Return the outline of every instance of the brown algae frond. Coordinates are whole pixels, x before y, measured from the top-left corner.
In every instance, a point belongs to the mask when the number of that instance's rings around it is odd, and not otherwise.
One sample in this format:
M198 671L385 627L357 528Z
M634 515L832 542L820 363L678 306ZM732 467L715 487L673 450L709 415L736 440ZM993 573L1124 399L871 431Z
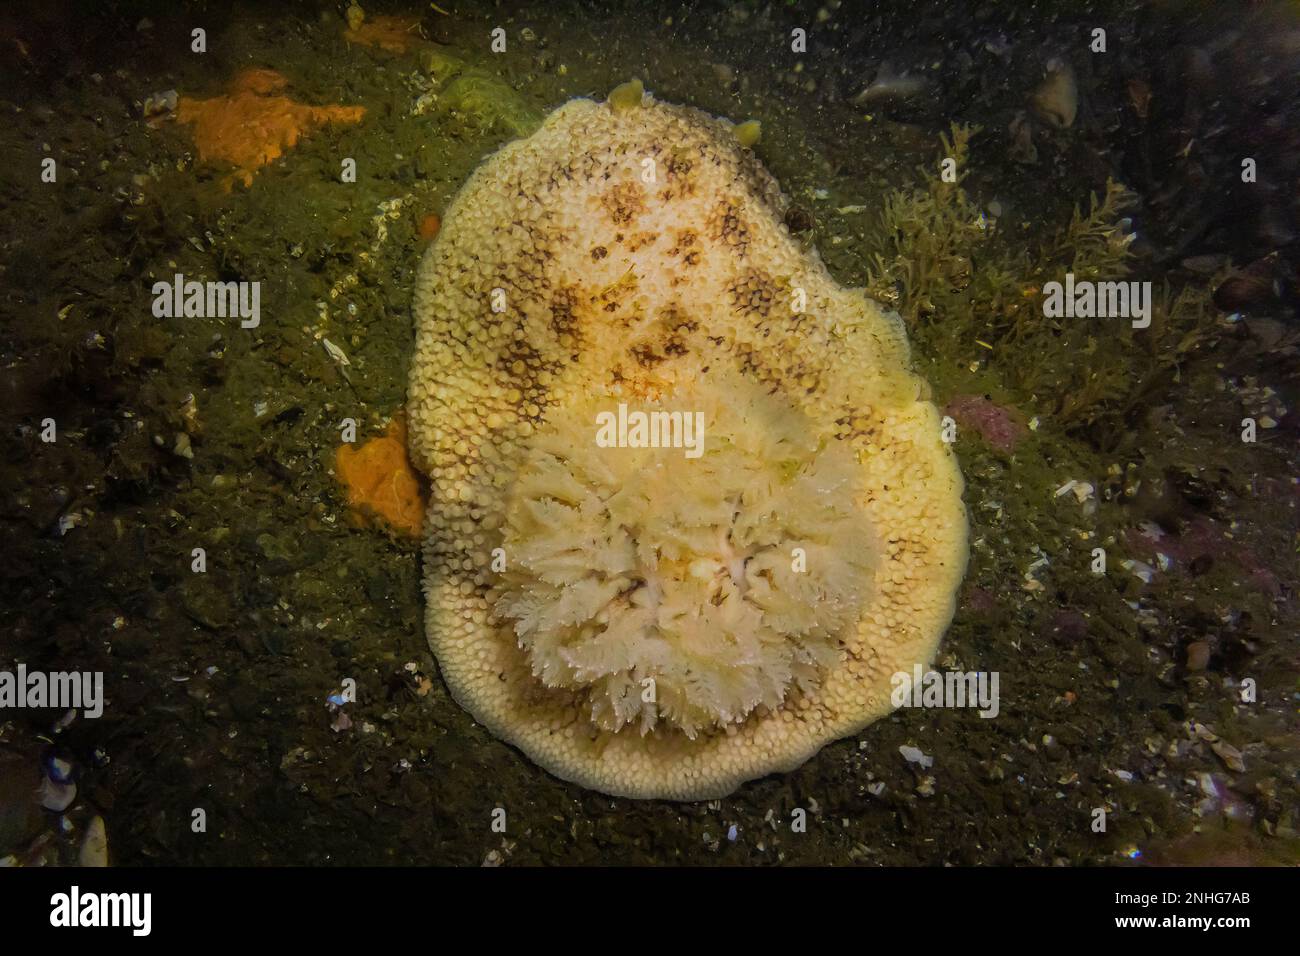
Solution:
M955 124L941 140L941 166L921 168L922 185L889 194L880 213L879 245L872 257L868 289L873 296L896 307L915 336L926 342L932 355L976 357L1006 385L1025 394L1067 431L1108 419L1119 422L1155 384L1175 377L1186 354L1209 339L1213 317L1208 298L1214 285L1174 292L1166 285L1153 297L1151 326L1135 330L1128 321L1050 317L1044 308L1044 288L1071 275L1075 281L1117 282L1130 276L1133 262L1130 225L1123 215L1137 200L1127 188L1111 179L1085 209L1077 206L1069 222L1035 248L1026 249L1020 239L1013 240L965 191L970 145L980 128Z

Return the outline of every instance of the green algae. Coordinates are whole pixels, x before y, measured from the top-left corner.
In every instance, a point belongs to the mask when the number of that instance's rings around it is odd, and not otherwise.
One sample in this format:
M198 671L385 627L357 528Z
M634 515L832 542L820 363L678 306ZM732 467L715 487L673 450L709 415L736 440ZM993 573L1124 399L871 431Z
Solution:
M640 80L635 78L613 88L610 92L607 99L611 108L617 112L624 112L639 108L642 103L644 95L644 86Z
M481 131L502 131L514 137L526 137L536 130L543 118L541 113L529 105L504 82L484 72L472 71L459 74L449 82L437 105L438 112L458 119Z
M750 149L757 145L761 137L761 123L757 120L749 120L734 126L733 131L737 141L743 148Z
M452 78L470 68L468 63L463 59L445 50L438 48L424 50L420 55L420 67L438 84L445 84Z
M462 123L479 132L502 132L514 137L526 137L540 125L543 114L523 98L507 83L498 77L444 50L434 49L423 52L420 58L421 68L433 81L437 92L435 110L437 114Z

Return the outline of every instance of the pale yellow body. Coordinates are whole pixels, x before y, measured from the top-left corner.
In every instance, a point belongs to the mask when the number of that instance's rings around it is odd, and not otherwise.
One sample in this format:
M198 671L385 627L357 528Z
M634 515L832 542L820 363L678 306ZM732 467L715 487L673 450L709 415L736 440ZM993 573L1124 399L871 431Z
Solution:
M793 769L830 741L852 734L890 710L891 675L930 661L952 614L968 548L961 479L923 382L911 372L903 326L860 292L836 285L815 253L804 253L782 225L785 202L776 184L725 123L694 110L656 103L647 95L639 108L576 100L553 112L534 136L509 144L480 167L455 199L418 273L415 301L417 340L408 399L412 458L433 481L424 552L429 641L452 693L475 717L554 774L611 794L688 800L722 796L750 778ZM593 395L624 402L665 400L711 382L738 375L784 402L824 442L844 443L861 470L850 501L872 528L870 581L836 658L811 692L793 687L779 706L758 706L738 723L691 737L668 724L601 729L583 692L542 684L509 619L492 604L502 575L493 570L493 551L502 545L510 497L534 436L546 431L552 409L591 405Z

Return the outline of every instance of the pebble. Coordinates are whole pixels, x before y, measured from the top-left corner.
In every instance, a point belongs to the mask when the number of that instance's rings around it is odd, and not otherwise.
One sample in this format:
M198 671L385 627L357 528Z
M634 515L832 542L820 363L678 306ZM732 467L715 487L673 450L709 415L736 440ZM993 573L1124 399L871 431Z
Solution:
M46 809L56 813L62 813L75 801L77 794L76 784L70 781L66 782L59 782L46 777L43 781L39 791L41 805Z
M917 764L923 769L927 769L934 765L934 758L924 753L918 748L907 745L903 745L898 748L900 753L908 763Z

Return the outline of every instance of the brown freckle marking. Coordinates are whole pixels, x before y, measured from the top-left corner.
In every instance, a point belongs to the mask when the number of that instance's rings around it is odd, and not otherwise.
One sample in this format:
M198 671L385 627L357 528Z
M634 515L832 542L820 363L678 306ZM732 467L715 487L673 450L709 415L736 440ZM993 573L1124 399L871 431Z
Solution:
M692 170L694 163L687 152L683 149L675 149L664 166L671 175L684 176Z
M695 195L696 189L695 178L691 174L695 164L688 151L682 148L673 149L664 167L669 177L676 185L678 194L685 198ZM672 198L670 189L665 199Z
M665 356L658 353L653 346L647 343L639 343L632 346L629 350L636 361L644 368L652 368L664 361Z
M712 237L722 243L732 247L738 257L744 257L749 241L749 230L742 220L737 206L725 199L719 202L709 220L709 226Z
M651 244L658 238L657 234L649 232L642 232L632 237L627 248L631 252L635 252L644 247Z
M571 334L577 329L577 319L575 313L575 308L578 302L577 290L573 287L567 286L559 289L555 292L550 305L551 321L551 327L559 335Z
M596 246L591 251L591 256L594 261L598 261L604 258L608 255L608 250L603 246Z
M749 317L766 315L771 312L780 290L777 282L765 272L751 269L738 277L726 290L729 303L733 309Z
M606 191L601 197L601 202L613 223L619 225L629 224L645 210L645 192L637 183L621 183Z

